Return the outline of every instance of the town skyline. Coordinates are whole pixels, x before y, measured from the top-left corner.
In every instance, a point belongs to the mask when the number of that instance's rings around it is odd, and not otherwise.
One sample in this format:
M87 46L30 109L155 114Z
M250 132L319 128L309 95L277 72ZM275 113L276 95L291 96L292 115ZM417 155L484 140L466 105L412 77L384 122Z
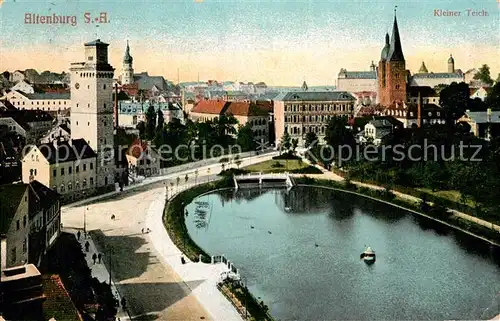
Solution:
M245 1L221 2L206 1L199 3L188 1L172 3L167 6L161 3L149 3L138 17L131 6L114 7L112 3L94 3L90 6L73 1L30 4L6 1L0 10L0 15L12 17L1 25L2 70L30 69L68 72L70 62L82 61L81 44L99 38L110 45L110 62L120 74L127 38L130 44L136 72L148 71L150 75L161 75L177 84L178 74L180 82L212 79L220 80L263 82L272 86L299 86L304 80L311 86L334 85L341 67L353 71L369 70L371 62L378 63L386 32L391 33L395 6L398 6L398 20L407 69L416 74L423 60L430 72L446 72L446 61L451 53L455 59L456 67L465 71L488 63L493 79L500 71L500 63L495 59L500 53L498 46L498 4L494 1L482 1L475 4L477 12L488 12L488 16L466 16L471 4L465 1L441 2L439 10L461 11L461 17L437 16L432 2L408 3L393 1L379 5L363 1L348 4L336 1L328 3L289 2L253 3ZM75 26L68 24L25 24L25 14L36 15L76 15L77 22ZM85 13L98 17L104 11L108 20L97 27L95 23L86 24ZM160 11L167 16L180 16L186 18L177 20L161 18ZM135 22L130 24L130 17L137 17ZM360 24L361 19L371 24Z

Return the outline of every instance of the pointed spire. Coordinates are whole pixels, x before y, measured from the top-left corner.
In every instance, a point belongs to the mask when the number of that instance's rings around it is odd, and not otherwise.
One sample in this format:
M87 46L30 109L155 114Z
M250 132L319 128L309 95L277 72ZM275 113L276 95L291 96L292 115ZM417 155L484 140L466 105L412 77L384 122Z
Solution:
M307 91L308 89L308 87L305 80L302 85L302 89L303 91Z
M385 38L385 43L388 45L390 45L390 38L388 33L387 31Z
M399 32L396 15L396 11L397 5L395 8L395 14L394 18L393 31L391 39L390 50L388 57L389 60L394 61L405 61L404 57L401 44Z
M422 60L421 68L420 66L419 73L428 73L428 69L427 69L425 64Z
M127 41L126 51L125 53L123 62L126 63L131 64L133 61L133 59L131 55L130 54L130 49L128 39Z

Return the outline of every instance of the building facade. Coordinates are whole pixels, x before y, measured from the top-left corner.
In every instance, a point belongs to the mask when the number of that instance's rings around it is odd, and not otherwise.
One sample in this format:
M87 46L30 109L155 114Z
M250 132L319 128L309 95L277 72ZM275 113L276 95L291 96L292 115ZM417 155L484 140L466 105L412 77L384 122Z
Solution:
M80 199L95 194L98 187L98 175L97 156L90 146L86 143L84 139L78 139L62 142L54 141L54 143L35 146L25 155L22 161L22 182L27 183L36 180L57 192L61 195L61 200L65 202Z
M129 147L126 154L127 161L129 165L130 172L135 173L136 175L148 177L158 175L160 172L160 157L157 151L152 148L148 143L137 138Z
M19 109L39 109L43 111L52 112L56 112L60 110L68 109L71 107L70 94L66 93L39 93L29 94L14 90L10 90L3 98L10 102L13 106Z
M73 139L83 138L86 142L97 155L97 159L95 171L96 186L104 190L115 190L115 168L113 156L114 138L112 89L114 69L108 62L108 45L98 39L85 44L85 62L71 63L71 103L72 107L71 114L71 135Z
M370 71L348 71L345 69L341 69L338 75L337 80L337 90L341 91L354 92L377 92L377 76L376 67L373 62L370 67Z
M352 116L354 112L354 105L356 100L349 92L343 92L337 91L335 92L292 92L280 94L274 100L274 112L275 132L276 146L279 146L281 139L286 131L292 138L299 140L299 146L304 146L306 134L309 132L314 132L320 140L324 139L326 127L329 120L335 116Z
M0 124L8 126L10 130L14 131L25 138L27 143L32 144L37 144L43 136L52 129L54 118L49 114L41 110L8 110L6 111L0 111Z
M58 194L38 182L34 181L28 184L9 184L0 186L0 241L2 248L0 252L2 256L0 259L2 269L29 263L39 265L41 256L53 245L60 233L60 206Z

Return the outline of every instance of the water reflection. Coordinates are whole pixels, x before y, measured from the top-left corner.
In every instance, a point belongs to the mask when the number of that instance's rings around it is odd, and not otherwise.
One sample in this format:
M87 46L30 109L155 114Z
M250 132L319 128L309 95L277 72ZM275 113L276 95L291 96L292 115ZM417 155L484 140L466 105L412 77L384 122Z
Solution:
M445 319L478 319L499 311L493 305L500 290L500 251L466 235L382 203L353 195L325 189L299 187L288 191L284 189L254 189L226 190L200 197L188 206L189 215L186 219L187 228L196 243L209 253L216 255L224 254L246 276L254 294L263 298L270 307L273 316L285 320L304 320ZM358 257L366 244L373 247L377 253L377 263L367 267ZM200 215L195 215L198 206Z

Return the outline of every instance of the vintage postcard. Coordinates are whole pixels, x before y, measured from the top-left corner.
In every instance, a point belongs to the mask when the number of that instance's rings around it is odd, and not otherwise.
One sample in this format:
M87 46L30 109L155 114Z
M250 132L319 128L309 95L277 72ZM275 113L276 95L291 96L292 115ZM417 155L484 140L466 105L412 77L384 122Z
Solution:
M145 320L209 321L276 320L322 321L337 320L500 320L500 0L136 0L0 0L0 320L88 321Z

